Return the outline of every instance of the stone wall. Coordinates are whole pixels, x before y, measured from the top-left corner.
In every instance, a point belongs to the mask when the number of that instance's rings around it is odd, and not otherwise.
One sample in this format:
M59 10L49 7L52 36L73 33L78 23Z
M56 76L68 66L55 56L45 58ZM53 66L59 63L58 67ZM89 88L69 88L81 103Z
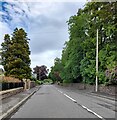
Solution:
M1 100L16 94L22 92L24 90L23 87L19 87L21 88L9 89L11 90L0 91L0 98Z
M27 90L25 89L30 89L36 86L36 85L35 81L31 81L30 79L23 79L24 85L24 89Z
M99 91L105 93L107 93L113 95L117 95L117 86L115 85L116 86L112 85L114 86L110 85L112 86L106 86L100 85L99 87Z
M36 85L35 81L31 81L30 84L30 88L32 88L36 86Z
M74 89L85 90L85 89L89 91L95 92L95 85L91 85L80 83L60 83L60 85ZM117 95L117 86L115 85L111 86L113 85L108 86L100 85L97 87L99 88L99 92L100 92L113 95Z

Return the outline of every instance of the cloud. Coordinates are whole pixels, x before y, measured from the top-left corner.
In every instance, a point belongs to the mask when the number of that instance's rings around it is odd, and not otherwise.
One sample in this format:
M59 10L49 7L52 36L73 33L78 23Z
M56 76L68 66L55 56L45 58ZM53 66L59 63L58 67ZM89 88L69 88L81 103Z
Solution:
M9 28L7 23L3 22L0 21L0 45L4 40L4 35L7 34L11 34L11 30ZM1 45L0 47L1 49Z
M63 2L71 2L69 3L74 2L90 2L92 0L42 0L44 1L40 0L20 0L20 2L41 2L45 3L52 2L60 2L58 3ZM19 0L5 0L8 2L17 2ZM96 1L99 2L99 0ZM104 0L103 0L103 1L107 2ZM112 0L114 1L116 0Z
M54 3L48 4L40 3L35 5L34 6L33 10L35 11L39 11L37 14L37 12L33 12L37 15L34 15L34 19L30 22L34 24L30 24L31 33L32 33L30 37L31 39L30 45L32 49L33 54L35 54L46 51L47 50L51 50L62 49L63 45L66 40L68 40L68 32L67 27L68 27L66 22L69 18L70 16L75 14L77 12L79 4L63 3ZM32 16L31 18L33 18Z
M69 17L77 13L78 9L84 5L84 3L80 3L80 2L77 3L73 2L75 3L69 2L71 3L65 2L46 2L48 3L42 2L20 2L19 0L16 2L7 2L9 0L5 0L7 1L5 3L4 1L2 7L3 5L2 11L0 11L0 16L2 16L2 20L0 20L0 27L3 31L1 36L0 34L0 39L6 33L10 33L17 27L23 27L26 31L28 34L29 39L30 37L30 42L29 42L31 53L31 66L32 68L36 66L37 65L41 65L43 64L48 66L49 67L53 65L54 59L56 57L60 57L64 42L69 39L68 31L68 27L66 21L68 21Z
M32 68L36 66L37 65L47 65L49 69L54 63L54 59L57 57L61 58L60 57L61 53L61 50L55 50L53 51L48 51L38 54L39 55L35 54L31 55L31 60L32 58L33 64L31 66ZM43 59L42 60L42 58L43 58Z

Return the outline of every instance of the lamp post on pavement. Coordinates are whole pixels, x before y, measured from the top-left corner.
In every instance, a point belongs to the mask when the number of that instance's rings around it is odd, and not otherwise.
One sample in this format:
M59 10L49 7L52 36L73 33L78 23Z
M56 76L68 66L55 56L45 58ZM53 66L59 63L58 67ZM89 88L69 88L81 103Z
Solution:
M98 30L97 28L97 33L96 46L96 84L95 91L98 92Z

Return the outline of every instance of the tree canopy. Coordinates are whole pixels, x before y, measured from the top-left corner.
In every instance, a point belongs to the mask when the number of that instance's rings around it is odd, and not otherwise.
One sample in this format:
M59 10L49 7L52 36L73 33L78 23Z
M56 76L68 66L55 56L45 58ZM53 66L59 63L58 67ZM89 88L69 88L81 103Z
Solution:
M98 28L99 32L99 57L98 55L99 61L99 73L98 71L99 84L116 84L117 82L116 73L117 75L116 57L116 53L117 47L115 43L116 42L117 26L116 18L117 18L116 10L117 6L117 2L88 2L83 9L79 9L76 15L70 17L68 21L66 22L68 23L69 41L66 42L62 52L61 65L63 66L59 70L60 79L61 79L66 82L83 82L91 84L95 84L96 69L95 71L96 61L96 31ZM53 75L56 71L58 68L56 64L53 65L51 72L51 77L53 77ZM57 78L52 78L55 79Z
M28 46L29 42L28 42L29 40L27 36L27 33L22 29L24 28L17 29L19 28L16 28L13 33L11 37L10 36L9 34L5 34L4 38L4 42L1 44L2 48L2 54L1 52L2 60L2 64L4 68L5 72L6 77L7 76L10 76L15 77L21 79L26 78L30 78L31 76L31 72L30 63L31 61L29 55L30 55L29 44Z
M42 66L37 66L34 68L32 69L34 70L33 73L36 74L37 80L42 80L47 79L47 75L48 71L47 67L44 65L40 65Z

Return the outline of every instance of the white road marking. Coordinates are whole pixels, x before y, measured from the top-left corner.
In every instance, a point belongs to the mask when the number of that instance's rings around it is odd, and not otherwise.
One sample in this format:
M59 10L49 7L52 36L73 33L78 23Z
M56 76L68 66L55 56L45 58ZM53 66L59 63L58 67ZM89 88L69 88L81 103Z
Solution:
M61 90L60 93L63 93Z
M65 96L71 100L76 103L77 101L66 94L64 94Z
M97 116L98 118L103 119L104 119L104 118L93 111L83 105L81 105L83 108Z
M60 93L64 93L62 91L58 90Z
M104 118L96 113L85 106L84 105L80 105L80 106L89 112L93 113L94 115L101 119L106 120ZM61 94L62 93L68 98L74 102L77 103L77 101L66 94L61 91L57 89L57 92L58 90Z

